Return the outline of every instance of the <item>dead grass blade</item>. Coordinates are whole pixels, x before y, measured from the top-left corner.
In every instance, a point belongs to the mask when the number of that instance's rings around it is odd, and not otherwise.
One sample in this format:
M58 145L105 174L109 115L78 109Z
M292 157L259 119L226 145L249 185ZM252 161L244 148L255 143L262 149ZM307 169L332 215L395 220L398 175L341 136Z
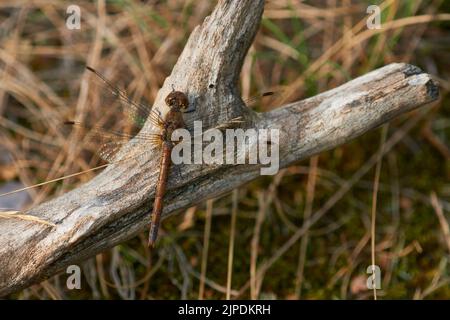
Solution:
M45 185L63 180L73 177L96 170L107 167L110 164L106 164L100 166L83 171L79 172L69 175L54 179L37 184L23 188L2 194L0 194L0 198L1 197L9 195L16 193Z
M34 222L53 227L56 227L56 224L47 221L32 215L22 214L21 215L20 211L0 211L0 218L11 219L17 219L29 221Z
M449 251L450 253L450 230L448 222L444 215L442 207L438 198L434 190L431 194L430 199L431 197L431 203L438 217L442 230L444 238L445 241Z
M206 219L204 233L203 245L201 265L201 273L199 291L199 300L203 300L204 296L204 290L206 274L207 266L207 260L209 247L211 228L212 215L214 199L211 199L207 201Z
M236 225L236 221L238 206L238 188L233 190L232 199L232 210L231 217L230 236L228 254L227 278L227 283L226 300L230 300L231 296L232 273L233 269L234 247L235 237Z
M376 225L377 205L377 201L379 186L379 182L380 178L382 161L383 155L383 151L387 135L388 129L388 125L383 125L381 135L381 140L379 152L375 170L375 175L374 180L372 197L371 220L371 252L372 274L374 278L376 274L375 269L375 247ZM374 300L377 300L377 290L376 286L373 286L373 296Z

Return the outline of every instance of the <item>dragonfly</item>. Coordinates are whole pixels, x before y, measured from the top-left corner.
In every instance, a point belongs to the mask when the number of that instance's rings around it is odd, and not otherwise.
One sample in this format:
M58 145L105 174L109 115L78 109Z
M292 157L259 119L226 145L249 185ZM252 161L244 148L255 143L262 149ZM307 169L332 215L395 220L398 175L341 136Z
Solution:
M174 131L185 126L182 113L188 111L189 103L188 99L185 93L173 90L165 99L165 103L170 109L164 121L160 123L163 127L160 138L162 143L162 153L160 163L160 171L155 196L151 221L151 228L149 234L148 246L154 249L158 233L163 205L163 198L165 193L169 170L171 163L171 153L173 146L171 138Z
M124 110L134 122L142 125L147 118L159 129L160 133L154 134L145 134L142 136L148 143L161 149L161 153L158 178L156 188L148 240L148 247L154 248L157 238L163 207L163 199L165 194L171 163L171 153L174 143L171 138L174 131L185 127L182 113L193 112L193 109L189 110L189 101L187 95L183 92L174 90L165 98L165 102L169 109L168 113L163 118L146 105L137 103L128 97L127 93L113 84L101 74L91 67L87 66L87 70L93 73L102 82L104 89L121 102L124 107ZM116 154L124 144L128 142L133 136L124 132L107 130L98 126L91 126L82 122L70 121L65 121L64 125L80 128L92 138L98 138L104 141L100 147L98 153L101 158L109 162L113 161Z
M153 249L156 243L164 204L163 200L166 192L171 163L171 153L175 143L171 138L174 131L181 128L187 128L183 119L183 114L195 111L190 105L186 93L173 89L164 100L169 110L164 117L145 104L134 102L124 90L115 85L104 76L88 65L86 69L93 74L103 88L104 93L108 94L111 98L118 100L129 121L134 127L142 127L147 119L160 131L156 133L142 133L138 136L137 143L149 143L147 147L154 146L161 151L158 180L157 179L153 208L150 217L150 229L148 239L148 248ZM71 121L64 121L65 126L77 128L88 137L98 141L97 154L104 160L110 163L116 161L115 157L119 150L136 135L116 130L108 130L98 125L94 125L83 122ZM216 127L222 129L244 122L238 117ZM261 97L272 96L275 92L264 92ZM248 103L256 102L257 98L253 97L248 99ZM139 154L131 157L137 158ZM119 161L129 160L126 158Z

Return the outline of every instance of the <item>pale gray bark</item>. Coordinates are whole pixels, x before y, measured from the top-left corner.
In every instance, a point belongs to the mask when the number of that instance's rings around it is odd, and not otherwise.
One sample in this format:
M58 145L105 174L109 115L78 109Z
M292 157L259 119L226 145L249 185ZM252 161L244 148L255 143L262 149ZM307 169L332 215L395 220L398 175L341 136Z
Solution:
M202 119L205 125L213 125L241 115L246 121L246 127L265 128L280 128L280 165L284 167L292 163L344 143L390 120L394 117L437 99L439 90L429 76L416 67L405 64L392 64L353 80L339 87L308 99L283 106L271 112L260 114L254 113L243 104L237 88L237 80L244 57L256 33L263 10L263 0L241 0L237 1L220 1L212 14L202 24L193 31L185 48L171 74L166 80L157 97L155 107L164 111L164 98L173 87L188 94L190 101L197 110L186 119L188 123L195 119ZM64 195L35 207L27 213L57 224L53 228L26 221L10 219L0 219L0 296L14 292L55 274L66 266L81 261L130 238L148 226L157 175L158 152L154 152L144 162L125 161L112 164L93 180ZM260 167L251 165L230 165L214 166L186 165L181 168L181 174L170 176L164 218L178 209L189 207L206 199L229 191L259 176ZM133 142L122 154L133 152L143 147ZM142 131L152 130L150 123Z

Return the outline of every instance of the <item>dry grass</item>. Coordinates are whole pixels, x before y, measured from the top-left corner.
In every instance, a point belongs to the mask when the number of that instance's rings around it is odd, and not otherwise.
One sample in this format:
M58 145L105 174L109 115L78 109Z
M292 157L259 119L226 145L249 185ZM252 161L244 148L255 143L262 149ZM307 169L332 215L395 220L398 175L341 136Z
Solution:
M2 211L4 210L0 211L0 218L5 219L16 219L29 221L34 222L48 226L52 227L56 226L56 225L52 223L31 215L23 214L22 214L18 211Z
M277 98L264 100L256 109L267 111L286 101L314 95L387 63L400 61L414 63L437 77L442 86L442 100L431 107L411 113L392 122L386 130L386 139L380 150L378 130L344 146L284 170L272 178L264 177L214 202L214 207L203 204L164 222L153 265L149 269L145 233L82 264L83 278L82 290L72 291L65 288L66 275L62 274L14 295L9 298L62 299L241 298L313 299L330 298L373 299L373 292L364 287L367 267L374 259L382 271L382 289L377 292L378 298L450 298L448 215L450 210L449 121L449 6L443 1L382 1L382 30L367 30L365 10L370 2L353 0L293 1L268 1L260 30L245 60L240 80L243 97L271 89L284 91ZM94 119L98 124L131 130L117 111L118 105L106 99L84 69L86 65L93 66L127 91L134 100L151 103L182 49L189 34L214 7L212 1L115 1L76 1L82 11L82 30L70 31L65 27L65 13L70 1L37 0L32 2L4 0L0 4L0 182L19 181L25 186L54 181L26 191L32 200L21 211L69 190L93 177L93 168L103 164L95 154L96 146L60 126L65 119Z

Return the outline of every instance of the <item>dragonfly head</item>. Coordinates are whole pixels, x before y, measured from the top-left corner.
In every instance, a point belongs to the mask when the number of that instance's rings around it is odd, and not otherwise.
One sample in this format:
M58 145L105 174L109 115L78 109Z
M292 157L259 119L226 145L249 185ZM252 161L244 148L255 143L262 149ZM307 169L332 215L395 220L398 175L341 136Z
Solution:
M173 91L166 97L165 102L173 111L178 111L183 112L187 111L189 106L189 102L187 97L185 93L178 91Z

